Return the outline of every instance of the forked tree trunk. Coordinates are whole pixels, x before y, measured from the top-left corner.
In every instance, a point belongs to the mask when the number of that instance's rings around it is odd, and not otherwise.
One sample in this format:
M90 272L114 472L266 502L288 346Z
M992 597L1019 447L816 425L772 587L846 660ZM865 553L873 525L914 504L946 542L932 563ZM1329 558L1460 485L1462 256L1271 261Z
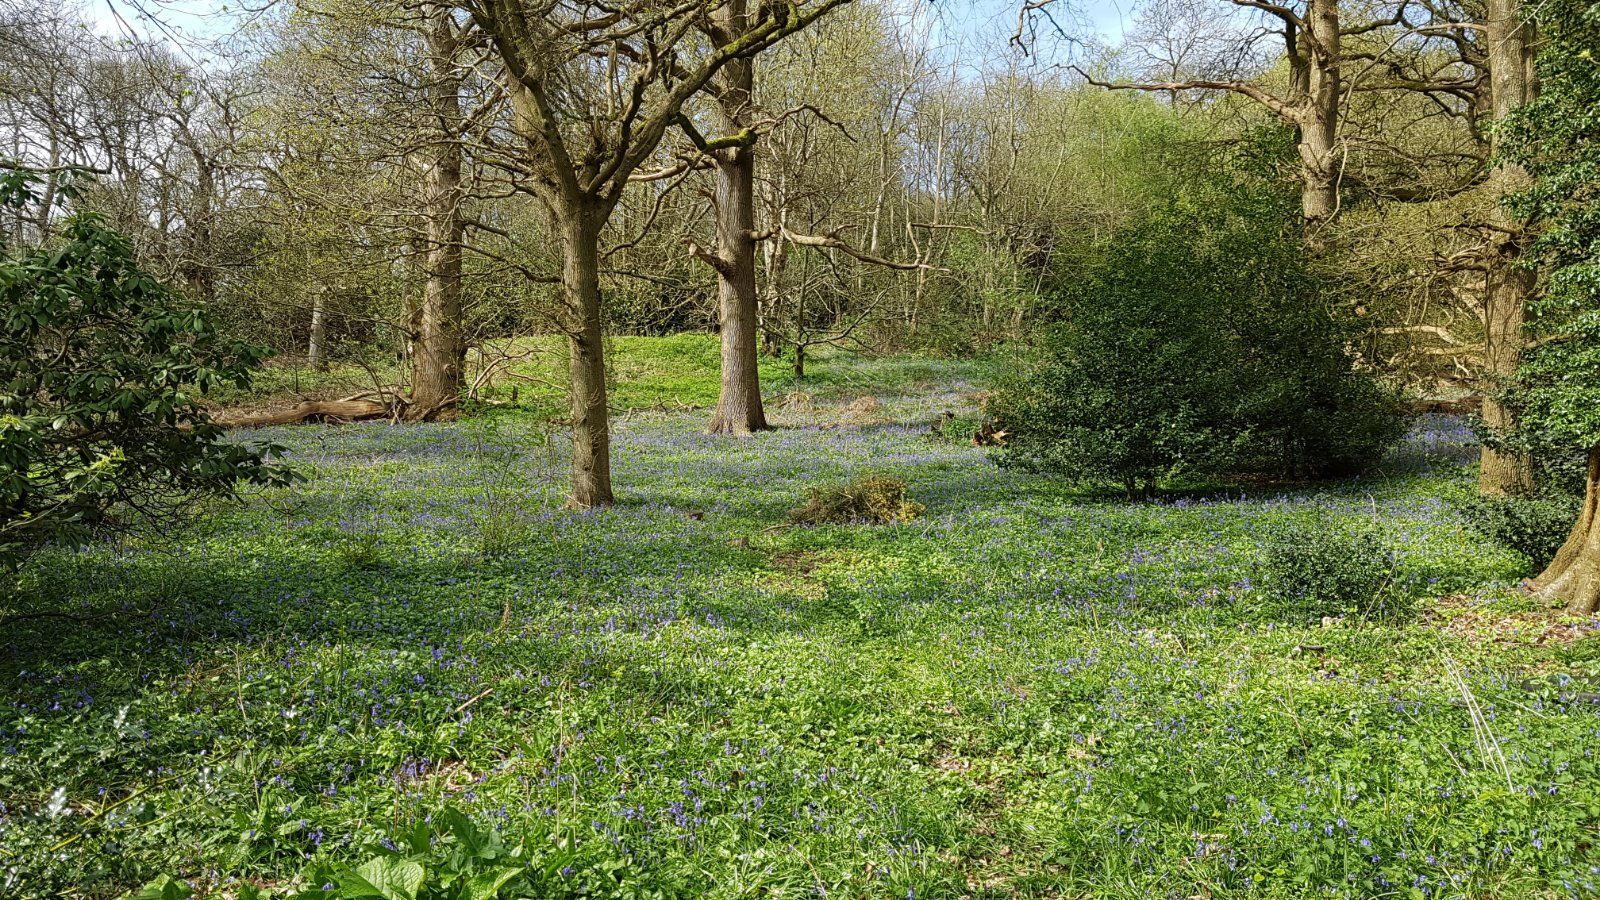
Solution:
M564 256L562 280L566 306L570 359L570 391L573 440L572 489L569 505L579 508L610 505L613 501L610 474L608 404L599 276L599 234L606 215L593 204L582 202L563 205L560 211Z
M462 316L462 166L461 149L456 137L461 115L460 98L461 80L452 67L455 41L447 11L434 7L427 35L429 83L428 95L433 143L427 149L427 170L424 175L427 242L425 283L413 356L412 403L407 409L413 417L428 417L458 401L462 385L465 356Z
M1592 615L1600 606L1600 516L1596 513L1600 504L1600 444L1589 450L1585 499L1579 518L1570 535L1546 569L1531 583L1537 596L1564 604L1567 612L1577 615Z
M1485 374L1491 389L1486 392L1483 409L1484 424L1494 433L1505 433L1515 425L1513 413L1498 400L1497 391L1516 371L1523 355L1526 306L1536 282L1535 273L1520 265L1520 244L1525 225L1505 207L1503 199L1527 186L1529 176L1521 166L1499 160L1490 173L1487 186L1496 204L1490 215L1490 237L1486 255L1485 308ZM1535 43L1521 0L1488 0L1486 34L1493 121L1503 123L1516 109L1534 99L1536 88L1532 70ZM1491 494L1521 494L1533 490L1532 464L1528 454L1484 447L1480 457L1480 491ZM1493 158L1501 160L1499 129L1494 130Z

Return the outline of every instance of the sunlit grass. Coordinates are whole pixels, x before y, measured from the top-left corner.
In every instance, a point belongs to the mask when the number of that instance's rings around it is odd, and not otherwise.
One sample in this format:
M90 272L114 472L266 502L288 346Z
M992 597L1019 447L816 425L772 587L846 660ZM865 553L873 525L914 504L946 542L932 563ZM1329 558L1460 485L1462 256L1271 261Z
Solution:
M1448 501L1469 488L1465 431L1446 420L1428 421L1379 478L1281 491L1211 491L1127 504L994 467L987 451L935 431L942 411L970 412L983 368L918 359L833 357L817 364L813 403L775 406L778 430L741 439L702 435L700 405L716 386L702 368L715 343L699 338L617 340L618 405L665 408L616 419L616 509L564 512L563 440L533 407L450 424L285 428L260 434L289 445L309 481L138 542L42 555L24 575L24 608L63 608L86 621L30 619L0 637L0 896L112 896L164 871L230 895L230 878L282 884L318 860L349 860L449 805L541 852L540 895L928 897L1095 896L1591 896L1600 788L1593 751L1600 724L1586 683L1600 672L1594 641L1547 635L1528 602L1508 590L1523 563L1466 532ZM1262 535L1283 522L1334 529L1374 526L1397 555L1404 589L1422 601L1421 620L1320 625L1275 614L1259 588ZM901 525L774 528L811 488L872 472L903 478L924 514ZM861 394L884 401L868 416L845 409Z

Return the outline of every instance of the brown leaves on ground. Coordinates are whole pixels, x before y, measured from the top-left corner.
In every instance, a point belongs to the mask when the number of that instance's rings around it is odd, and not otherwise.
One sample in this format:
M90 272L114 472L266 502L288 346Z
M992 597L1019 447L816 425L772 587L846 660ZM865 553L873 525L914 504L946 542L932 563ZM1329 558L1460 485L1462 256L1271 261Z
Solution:
M792 525L851 524L885 524L909 522L917 518L924 510L923 505L907 498L907 486L904 481L885 475L867 475L844 484L812 488L806 504L790 511L786 520Z
M851 403L840 408L839 413L841 421L857 424L870 424L882 421L880 415L883 405L875 396L867 395L859 398Z
M1596 634L1600 629L1600 621L1592 617L1579 617L1567 615L1558 610L1538 609L1509 610L1498 604L1489 604L1465 594L1456 594L1439 598L1428 611L1427 620L1440 626L1442 631L1475 644L1492 643L1506 645L1539 646L1564 646Z

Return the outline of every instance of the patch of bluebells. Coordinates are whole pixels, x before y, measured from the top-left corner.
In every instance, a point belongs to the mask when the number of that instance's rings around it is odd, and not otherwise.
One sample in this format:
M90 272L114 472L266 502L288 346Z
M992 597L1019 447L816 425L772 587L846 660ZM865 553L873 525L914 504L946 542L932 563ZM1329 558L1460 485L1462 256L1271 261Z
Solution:
M1287 491L1227 491L1130 503L1084 495L995 466L985 452L932 434L938 412L968 403L969 385L889 397L876 423L842 425L836 408L781 413L788 427L735 442L702 434L688 414L654 414L617 422L614 459L623 502L610 511L562 512L560 468L531 420L508 418L489 457L470 423L273 430L315 477L292 491L213 513L169 547L101 546L42 556L25 584L122 611L110 628L29 624L8 644L0 674L0 845L8 849L0 892L47 894L74 886L113 894L160 870L205 879L286 879L318 860L358 860L364 846L400 850L408 829L448 804L553 854L550 872L575 887L605 875L681 897L736 879L821 896L964 896L975 883L1020 893L1181 894L1199 880L1229 891L1353 897L1410 889L1424 897L1542 892L1584 897L1596 879L1589 853L1600 716L1571 689L1530 697L1517 671L1561 664L1549 651L1466 646L1417 624L1305 630L1255 618L1259 535L1281 520L1374 524L1396 549L1407 591L1492 590L1516 565L1466 535L1442 497L1460 479L1457 425L1425 419L1387 477ZM903 476L928 514L904 525L763 531L812 486L868 471ZM506 553L485 555L479 538L490 490L515 496L523 540ZM1439 664L1445 651L1460 661L1472 706ZM351 536L373 543L371 558L351 553Z

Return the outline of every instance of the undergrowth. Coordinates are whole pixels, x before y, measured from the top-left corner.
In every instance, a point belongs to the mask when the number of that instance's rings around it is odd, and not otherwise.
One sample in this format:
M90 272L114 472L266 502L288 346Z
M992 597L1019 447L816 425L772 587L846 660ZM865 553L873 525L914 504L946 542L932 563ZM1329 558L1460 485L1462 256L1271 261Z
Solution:
M5 616L49 608L77 617L15 619L0 636L0 896L114 898L158 878L207 898L344 889L363 869L430 898L514 870L495 890L535 897L1594 896L1600 802L1594 625L1531 611L1510 589L1526 562L1467 528L1451 501L1471 488L1456 424L1430 419L1382 477L1286 490L1214 491L1125 503L994 467L985 449L935 435L942 412L972 415L974 368L923 361L840 357L819 363L816 407L777 409L778 430L735 440L701 434L703 412L667 409L616 420L616 508L582 513L561 510L564 437L532 412L502 411L489 434L474 422L275 429L309 480L161 534L40 555L22 574ZM1274 606L1267 540L1285 526L1371 536L1384 552L1383 601L1416 605L1415 616L1287 616ZM907 482L925 511L909 523L776 529L797 496L871 473ZM844 419L839 409L865 393L884 400L871 423Z

